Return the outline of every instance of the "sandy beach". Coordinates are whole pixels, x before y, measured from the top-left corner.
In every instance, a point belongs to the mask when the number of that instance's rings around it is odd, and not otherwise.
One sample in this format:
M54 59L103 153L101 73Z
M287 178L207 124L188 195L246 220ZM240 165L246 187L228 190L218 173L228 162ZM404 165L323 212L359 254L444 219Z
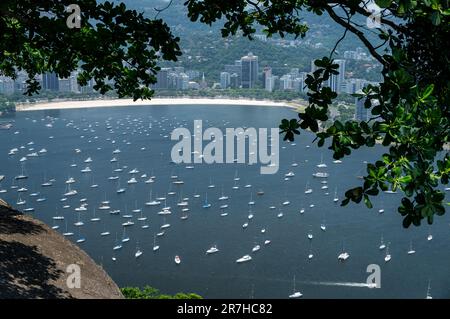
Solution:
M299 106L284 102L278 102L263 100L237 99L225 99L219 98L215 99L211 98L153 98L155 99L142 101L140 100L135 102L131 99L92 100L82 101L57 101L45 103L27 104L15 106L17 111L33 111L59 109L70 109L102 107L129 106L153 106L176 105L216 105L261 106L284 107L296 109Z

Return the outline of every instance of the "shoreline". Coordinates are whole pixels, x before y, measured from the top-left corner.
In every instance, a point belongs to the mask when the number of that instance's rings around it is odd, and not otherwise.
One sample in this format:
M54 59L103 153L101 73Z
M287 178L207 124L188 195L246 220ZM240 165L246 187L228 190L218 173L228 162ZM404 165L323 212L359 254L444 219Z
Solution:
M266 100L236 99L218 98L156 98L149 100L139 100L135 102L131 99L90 100L72 100L56 101L31 104L20 104L16 106L16 112L68 109L96 108L105 107L138 106L170 106L193 105L217 105L240 106L260 106L283 107L293 109L298 109L302 105L292 102L278 102Z

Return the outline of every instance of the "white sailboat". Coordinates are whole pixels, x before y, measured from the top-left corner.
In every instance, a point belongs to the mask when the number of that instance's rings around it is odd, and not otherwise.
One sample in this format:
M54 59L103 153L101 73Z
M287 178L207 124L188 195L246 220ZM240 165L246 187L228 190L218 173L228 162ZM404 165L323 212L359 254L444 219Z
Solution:
M344 246L344 241L342 244L342 251L338 256L338 260L342 261L346 261L350 256L348 252L346 252Z
M135 257L136 259L140 257L141 255L142 257L143 252L139 247L139 243L137 242L136 252L135 253Z
M409 249L407 253L409 255L415 254L416 252L413 248L413 243L411 239L410 241L410 245Z
M156 233L154 236L153 247L153 251L155 251L159 250L160 246L156 244L156 235L157 237Z
M433 299L431 293L431 282L429 279L428 284L426 298L427 299Z
M304 193L306 194L310 194L314 191L312 190L314 189L310 188L309 183L308 181L306 184Z
M320 163L316 165L318 168L326 168L327 166L328 165L323 162L323 154L321 154L321 159Z
M386 246L384 242L383 235L381 235L380 245L379 246L379 250L383 250L387 247Z
M335 189L333 201L336 203L339 201L337 190L337 186Z
M152 197L152 190L150 190L150 196L149 201L144 204L147 206L156 206L161 204L161 202L157 200L153 200Z
M391 254L389 252L389 247L390 243L389 242L386 248L386 254L384 259L386 263L390 261L391 259Z
M206 192L205 197L205 201L202 207L205 208L210 208L211 206L210 202L209 204L208 201L208 195Z
M125 193L126 190L120 186L120 179L119 177L117 184L117 186L116 193L119 194Z
M294 274L293 281L293 293L290 295L289 296L290 299L300 298L304 295L301 292L297 291L296 290L296 279Z

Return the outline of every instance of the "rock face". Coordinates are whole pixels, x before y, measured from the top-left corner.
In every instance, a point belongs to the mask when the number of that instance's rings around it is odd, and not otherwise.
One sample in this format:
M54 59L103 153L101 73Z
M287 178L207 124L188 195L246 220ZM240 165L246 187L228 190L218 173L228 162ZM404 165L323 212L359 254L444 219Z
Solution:
M59 234L38 220L14 210L0 199L0 299L11 298L73 298L118 299L123 297L118 287L102 268L95 263L86 253Z

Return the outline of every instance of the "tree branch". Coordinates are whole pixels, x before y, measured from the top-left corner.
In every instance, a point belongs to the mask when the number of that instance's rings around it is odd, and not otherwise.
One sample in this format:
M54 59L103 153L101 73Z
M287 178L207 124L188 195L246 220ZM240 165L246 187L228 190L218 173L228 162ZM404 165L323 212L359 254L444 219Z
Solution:
M379 61L382 65L386 65L388 63L384 59L376 50L369 41L364 35L364 33L345 21L336 14L333 9L329 7L325 7L325 9L333 20L337 23L350 31L358 37L368 49L369 51L375 59Z

